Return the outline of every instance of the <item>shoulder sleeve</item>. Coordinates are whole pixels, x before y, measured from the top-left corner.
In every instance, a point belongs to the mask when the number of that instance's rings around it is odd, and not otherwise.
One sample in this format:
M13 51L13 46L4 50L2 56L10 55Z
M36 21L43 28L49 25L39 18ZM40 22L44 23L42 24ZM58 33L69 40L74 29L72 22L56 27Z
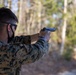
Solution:
M14 39L10 42L13 43L18 43L27 44L25 45L30 44L31 44L31 38L28 34L28 36L18 36L14 37Z
M38 40L35 44L29 45L25 45L21 44L20 43L19 48L17 46L18 49L17 50L15 56L16 54L15 58L16 56L16 61L17 59L20 63L24 64L25 63L30 63L34 62L39 59L46 53L47 53L48 49L48 43L43 40Z

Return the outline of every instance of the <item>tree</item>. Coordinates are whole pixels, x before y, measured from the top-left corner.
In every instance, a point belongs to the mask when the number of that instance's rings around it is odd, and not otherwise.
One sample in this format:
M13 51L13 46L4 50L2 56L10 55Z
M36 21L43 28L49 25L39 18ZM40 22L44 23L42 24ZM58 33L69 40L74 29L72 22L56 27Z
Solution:
M66 44L72 47L73 49L76 45L76 5L74 4L76 4L75 0L70 2L72 3L69 5L68 13L69 12L68 22L67 33L67 40L68 40Z
M62 55L64 51L64 47L66 35L67 22L67 16L64 17L64 18L64 24L62 28L62 40L60 53ZM67 0L64 0L64 14L66 15L67 13Z

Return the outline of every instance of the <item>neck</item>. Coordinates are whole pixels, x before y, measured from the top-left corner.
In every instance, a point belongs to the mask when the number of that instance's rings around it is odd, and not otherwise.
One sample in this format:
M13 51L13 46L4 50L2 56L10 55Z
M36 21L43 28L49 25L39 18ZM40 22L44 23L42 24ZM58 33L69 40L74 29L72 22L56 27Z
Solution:
M4 43L7 43L7 40L6 35L1 35L4 33L0 33L0 41Z

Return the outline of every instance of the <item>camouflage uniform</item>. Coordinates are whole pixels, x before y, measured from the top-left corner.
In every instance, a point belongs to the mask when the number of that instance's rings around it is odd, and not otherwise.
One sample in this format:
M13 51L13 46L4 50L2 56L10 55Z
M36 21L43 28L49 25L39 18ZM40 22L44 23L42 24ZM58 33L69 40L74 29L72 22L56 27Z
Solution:
M36 43L31 45L30 36L22 36L18 37L18 36L14 38L12 42L11 40L11 43L7 44L2 42L0 42L0 75L19 75L19 72L22 64L35 62L37 60L43 56L48 50L48 43L41 39L39 39Z

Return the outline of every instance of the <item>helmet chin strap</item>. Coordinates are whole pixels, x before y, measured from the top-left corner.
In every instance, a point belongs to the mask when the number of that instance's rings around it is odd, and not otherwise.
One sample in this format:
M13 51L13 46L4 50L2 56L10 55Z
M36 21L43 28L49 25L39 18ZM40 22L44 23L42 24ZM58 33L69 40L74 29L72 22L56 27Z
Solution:
M9 36L8 25L7 26L7 31L8 39L8 43L10 43L14 37L14 32L11 25L10 28L11 28L13 35L11 37Z

